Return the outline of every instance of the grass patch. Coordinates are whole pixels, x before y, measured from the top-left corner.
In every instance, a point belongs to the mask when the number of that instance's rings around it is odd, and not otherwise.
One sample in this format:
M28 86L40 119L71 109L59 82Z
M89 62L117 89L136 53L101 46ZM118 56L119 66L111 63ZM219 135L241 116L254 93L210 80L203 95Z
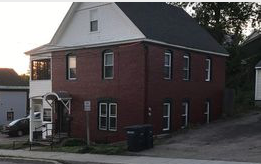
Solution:
M64 140L61 144L55 145L54 145L52 150L51 147L52 146L44 146L33 148L33 150L40 151L49 151L58 152L77 153L84 153L99 154L116 155L123 154L127 149L125 142L113 144L93 144L89 146L87 146L85 141L78 139L71 138L71 139Z
M19 142L15 143L15 145L13 144L0 144L0 149L23 149L29 147L29 143L27 142Z

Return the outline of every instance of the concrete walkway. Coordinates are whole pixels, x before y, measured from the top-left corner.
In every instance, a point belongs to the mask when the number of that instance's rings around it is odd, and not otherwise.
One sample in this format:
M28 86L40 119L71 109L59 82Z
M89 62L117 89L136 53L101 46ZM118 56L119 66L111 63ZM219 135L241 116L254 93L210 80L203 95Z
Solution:
M164 158L151 157L143 156L123 156L107 155L85 154L66 153L60 152L41 152L37 151L15 150L1 150L0 148L0 156L4 156L21 157L38 159L59 160L63 161L86 162L102 163L117 164L253 164L255 163L239 162L215 161L205 160L182 159Z

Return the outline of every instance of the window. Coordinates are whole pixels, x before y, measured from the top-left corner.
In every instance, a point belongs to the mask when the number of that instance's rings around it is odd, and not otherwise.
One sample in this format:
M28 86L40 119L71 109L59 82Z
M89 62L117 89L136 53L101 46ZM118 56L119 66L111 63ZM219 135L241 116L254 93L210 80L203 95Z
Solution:
M100 103L99 106L99 129L102 130L116 131L117 129L117 104L115 103Z
M109 106L109 130L114 131L116 131L117 119L117 104L113 103L110 103Z
M183 57L184 61L183 72L183 80L189 80L190 78L190 59L189 55L184 55Z
M48 80L52 77L51 76L50 59L44 59L40 60L34 60L33 59L32 64L31 71L32 69L31 75L31 79L34 80Z
M171 130L170 129L170 106L171 108L170 103L164 103L163 106L163 131Z
M103 59L103 78L106 79L113 79L113 76L114 72L113 74L114 60L114 55L112 51L107 50L107 51L104 52Z
M97 9L93 9L95 10L90 10L90 32L93 32L98 31L98 13Z
M211 102L207 101L205 103L205 113L204 111L205 118L205 122L208 123L210 122L210 103Z
M7 112L7 121L13 121L14 119L14 112Z
M51 109L49 108L44 108L43 111L43 121L46 122L51 122Z
M76 79L76 56L68 55L67 62L68 60L68 66L67 70L68 69L67 71L68 75L67 75L69 80L73 80Z
M164 57L164 79L171 79L171 70L172 64L171 59L172 61L172 55L170 51L166 51Z
M188 126L188 112L189 108L188 110L189 106L189 102L186 101L182 103L182 116L181 114L182 119L181 128L184 128Z
M206 70L205 68L206 74L205 73L206 77L205 75L205 81L210 81L211 79L211 59L207 58L209 59L204 60L206 61Z

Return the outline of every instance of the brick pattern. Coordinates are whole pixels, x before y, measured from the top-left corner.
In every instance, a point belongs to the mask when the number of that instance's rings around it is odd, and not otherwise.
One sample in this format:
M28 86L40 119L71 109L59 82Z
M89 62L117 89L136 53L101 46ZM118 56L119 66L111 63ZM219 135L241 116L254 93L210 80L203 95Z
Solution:
M54 52L52 58L52 85L54 91L66 90L71 93L73 98L72 103L72 114L73 120L71 126L73 137L86 138L86 116L83 110L83 103L86 99L91 101L90 123L90 137L92 141L101 142L112 142L125 139L125 132L124 127L130 125L146 123L152 123L154 128L154 134L162 133L162 111L164 99L169 98L173 101L171 116L171 130L175 130L180 128L181 116L181 105L183 98L190 98L190 123L202 123L204 119L203 114L206 98L211 99L212 106L211 118L215 119L221 114L223 93L225 81L225 57L196 53L191 51L191 80L187 82L182 81L182 54L187 51L146 43L139 43L128 44L106 47L74 50L73 52L77 58L77 80L71 81L66 79L66 54L71 53L66 51ZM118 123L117 132L104 131L98 130L98 98L112 98L116 99L118 107ZM102 79L102 56L103 50L111 49L114 53L114 79L110 80L106 80ZM173 62L173 80L163 80L164 51L167 49L172 50L174 55ZM211 82L204 82L205 57L211 57L213 70L212 75L213 78ZM148 117L148 107L152 107L152 116Z

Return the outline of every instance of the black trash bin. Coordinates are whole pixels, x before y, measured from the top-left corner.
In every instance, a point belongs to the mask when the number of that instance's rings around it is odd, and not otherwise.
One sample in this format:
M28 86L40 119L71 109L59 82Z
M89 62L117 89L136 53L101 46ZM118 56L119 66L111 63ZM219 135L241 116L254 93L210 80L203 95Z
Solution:
M149 124L144 124L146 125L143 125L144 130L145 144L145 149L153 148L153 126Z
M124 128L126 129L127 139L128 150L130 151L134 151L135 152L140 151L145 149L146 142L145 141L145 136L144 127L140 125L133 125L135 126L131 126Z

